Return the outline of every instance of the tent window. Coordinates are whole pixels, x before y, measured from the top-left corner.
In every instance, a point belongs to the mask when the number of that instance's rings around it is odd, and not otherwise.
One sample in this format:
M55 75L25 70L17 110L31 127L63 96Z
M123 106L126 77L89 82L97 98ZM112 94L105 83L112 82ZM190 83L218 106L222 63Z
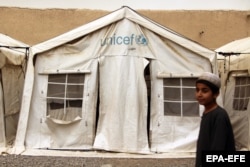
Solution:
M163 85L164 93L164 115L169 116L199 116L199 105L195 98L195 83L197 78L164 78L163 81L164 87Z
M76 118L81 116L83 98L84 84L84 74L49 74L48 79L47 101L47 116L49 116L54 119L66 121L72 121Z
M236 80L235 87L234 96L233 105L233 109L241 111L247 110L248 102L249 104L250 92L250 77L236 77L235 80Z

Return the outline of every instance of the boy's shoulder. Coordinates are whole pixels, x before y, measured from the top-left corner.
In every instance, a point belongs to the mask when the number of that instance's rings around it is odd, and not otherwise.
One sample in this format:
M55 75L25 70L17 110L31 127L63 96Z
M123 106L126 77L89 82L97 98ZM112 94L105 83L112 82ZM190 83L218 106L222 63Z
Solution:
M226 110L220 106L219 106L214 110L213 114L219 117L228 117L228 114Z

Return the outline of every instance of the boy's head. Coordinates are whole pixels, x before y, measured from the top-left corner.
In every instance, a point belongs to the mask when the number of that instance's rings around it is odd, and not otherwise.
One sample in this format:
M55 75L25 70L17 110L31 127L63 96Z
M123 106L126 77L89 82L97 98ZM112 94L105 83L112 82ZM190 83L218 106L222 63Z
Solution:
M208 72L205 72L197 79L196 84L198 83L202 83L206 85L212 90L213 94L218 94L219 92L219 91L221 84L220 78L216 75L212 73Z

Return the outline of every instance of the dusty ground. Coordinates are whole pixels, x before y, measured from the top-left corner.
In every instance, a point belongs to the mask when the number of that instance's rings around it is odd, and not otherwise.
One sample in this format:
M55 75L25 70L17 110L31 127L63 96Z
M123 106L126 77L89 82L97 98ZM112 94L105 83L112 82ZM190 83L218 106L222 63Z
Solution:
M194 163L195 159L193 154L170 153L156 154L149 154L145 155L124 153L97 152L93 151L86 152L76 151L70 151L36 150L30 150L22 153L22 155L4 153L0 155L0 167L194 167Z
M99 158L91 157L64 157L42 156L33 156L13 155L0 155L0 166L3 167L59 167L194 167L194 158L167 158L163 159L163 158L158 159L144 158L105 158L97 157Z

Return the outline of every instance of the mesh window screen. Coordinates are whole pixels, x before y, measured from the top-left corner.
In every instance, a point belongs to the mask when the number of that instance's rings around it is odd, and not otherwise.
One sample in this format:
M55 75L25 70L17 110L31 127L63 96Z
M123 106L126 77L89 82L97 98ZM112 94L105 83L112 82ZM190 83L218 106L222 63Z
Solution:
M249 104L250 92L250 77L236 77L235 80L235 85L234 96L233 105L233 109L241 111L247 110L248 102Z
M55 119L67 121L71 121L75 119L77 117L81 117L82 104L83 100L84 82L84 74L50 74L48 77L47 101L47 115Z
M164 115L169 116L199 116L199 105L196 100L195 97L195 83L197 78L164 78L163 81L164 87L163 85L164 93Z

